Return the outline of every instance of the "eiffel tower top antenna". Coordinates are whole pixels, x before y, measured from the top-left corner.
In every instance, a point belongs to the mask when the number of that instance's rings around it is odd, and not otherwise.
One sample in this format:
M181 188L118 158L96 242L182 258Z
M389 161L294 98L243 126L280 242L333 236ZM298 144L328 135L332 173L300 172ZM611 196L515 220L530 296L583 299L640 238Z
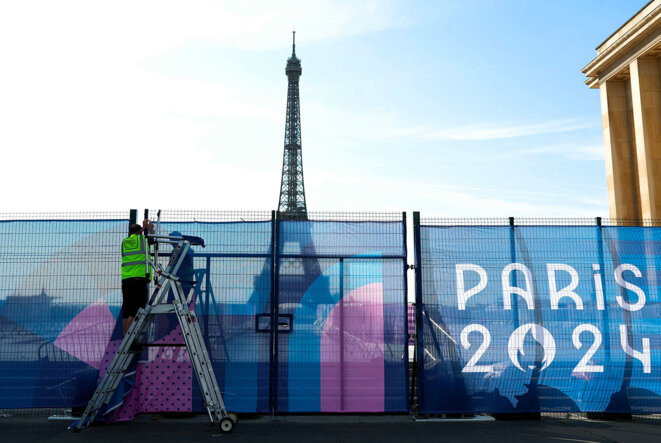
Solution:
M280 194L278 210L290 217L305 217L307 213L303 174L301 142L301 130L299 84L299 79L302 74L301 60L295 55L295 30L292 30L292 54L287 61L285 73L288 79L288 87L283 162Z

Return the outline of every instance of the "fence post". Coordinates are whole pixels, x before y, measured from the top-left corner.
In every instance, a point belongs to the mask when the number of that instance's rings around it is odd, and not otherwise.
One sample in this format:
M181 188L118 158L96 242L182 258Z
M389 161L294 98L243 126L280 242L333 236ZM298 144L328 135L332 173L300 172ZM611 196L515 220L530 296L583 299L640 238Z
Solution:
M273 210L271 213L272 230L271 235L271 323L271 350L270 357L271 361L270 370L270 406L272 415L277 411L278 386L278 331L277 333L279 311L278 307L279 301L278 293L279 289L279 262L278 258L279 250L278 246L279 240L279 226L280 212Z
M514 227L514 217L509 217L509 221L510 247L510 257L511 263L516 263L516 241ZM511 300L511 305L513 314L514 328L518 328L519 322L518 299L516 295L512 298L512 294L508 294ZM510 281L513 287L518 287L517 276L516 272L512 271L510 274Z
M130 212L129 219L129 223L132 224L136 224L137 222L137 209L131 209Z
M210 310L211 288L211 281L210 277L211 269L211 257L206 257L206 271L205 292L205 296L206 314L204 317L204 324L206 335L206 341L207 349L210 349L209 336L209 318L211 314Z
M340 410L344 412L345 394L345 385L344 380L345 376L344 359L344 258L339 258L339 305L340 323L339 327L340 331L339 337L340 359Z
M415 342L413 372L417 376L417 404L415 407L415 413L419 413L420 404L423 404L424 393L424 389L420 389L421 380L423 380L424 374L424 364L419 364L423 361L424 355L422 308L423 304L422 297L421 255L420 222L420 211L413 211L414 242L415 298L415 330L416 338ZM416 384L412 382L411 391L411 400L413 399L413 395ZM411 408L413 412L414 405L412 403Z
M410 412L414 398L414 392L413 388L415 380L415 375L414 368L412 369L409 360L409 342L411 338L409 325L408 290L408 272L409 266L408 257L407 214L404 210L402 214L403 244L403 256L402 263L403 267L404 299L404 319L405 331L403 347L404 351L403 354L405 357L405 371L406 389L410 394L408 407ZM413 366L415 366L415 353L414 355Z
M598 264L599 268L599 279L602 290L601 292L603 298L604 296L603 289L605 286L605 280L604 276L605 268L603 242L602 221L602 217L595 217L597 240ZM602 331L604 331L605 343L610 343L610 333L608 325L609 324L608 313L608 307L605 300L602 299L604 306L602 306ZM606 345L605 349L607 360L610 361L610 346ZM598 303L598 309L599 307L599 300Z

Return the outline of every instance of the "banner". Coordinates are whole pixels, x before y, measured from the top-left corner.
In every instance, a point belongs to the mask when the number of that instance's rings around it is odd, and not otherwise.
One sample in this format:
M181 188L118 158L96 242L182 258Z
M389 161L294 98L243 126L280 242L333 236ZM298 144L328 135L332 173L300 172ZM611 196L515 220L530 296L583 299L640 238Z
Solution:
M0 222L0 408L68 407L85 405L93 393L99 369L121 305L120 245L127 232L128 220L17 220Z
M172 221L164 217L159 226L162 234L200 236L207 247L194 246L178 273L186 281L193 281L194 306L217 379L228 409L239 413L276 412L375 412L408 411L405 225L400 213L375 220L373 215L352 214L353 220L278 220L254 215L217 212L200 215L209 221ZM126 236L128 220L82 220L0 221L0 409L85 406L121 341L121 240ZM113 405L111 420L127 420L139 413L203 411L203 403L186 351L182 346L176 319L171 314L159 316L148 329L146 341L160 346L146 348L137 358L133 389L127 392L123 403ZM160 260L166 263L173 248L164 243L159 250Z
M570 412L661 413L661 306L658 301L661 278L661 229L640 227L540 226L421 226L416 230L419 266L417 316L418 323L419 397L421 413L478 412Z
M405 247L405 224L401 221L356 221L352 222L308 221L283 221L279 225L277 300L278 316L284 324L278 333L277 410L285 412L408 412L406 298L405 275L406 252Z

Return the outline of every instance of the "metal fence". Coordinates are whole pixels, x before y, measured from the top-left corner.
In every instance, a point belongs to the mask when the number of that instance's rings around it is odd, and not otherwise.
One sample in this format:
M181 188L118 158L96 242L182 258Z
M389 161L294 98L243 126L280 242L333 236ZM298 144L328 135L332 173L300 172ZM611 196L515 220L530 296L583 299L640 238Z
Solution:
M309 213L305 219L281 217L274 212L174 211L161 211L160 232L203 237L206 247L193 247L190 272L195 281L195 307L228 408L240 412L375 412L408 411L405 222L402 214ZM0 408L78 407L84 405L95 385L97 374L111 355L121 301L119 247L129 219L97 219L92 215L72 219L33 214L5 222L6 230L1 232L3 248L3 292L0 296L2 351L0 355L0 377L5 377L0 392ZM185 381L169 380L164 388L176 389L188 383L190 409L201 409L201 399L179 348L163 346L145 357L137 372L144 382L157 369L175 363ZM127 402L133 409L123 416L170 407L163 402ZM157 325L159 341L168 335L167 326ZM166 246L159 256L166 261L170 253ZM26 346L27 337L18 327L30 332L31 345ZM23 263L22 254L30 255L30 265Z
M651 414L661 411L661 352L659 286L661 275L661 231L656 220L500 218L482 219L422 219L414 212L414 257L407 258L406 215L401 213L308 213L306 217L289 218L274 211L161 211L160 232L203 237L206 247L193 246L188 272L195 281L195 306L218 380L229 408L238 412L418 412L422 414L475 413L550 413L557 417L581 417L588 413ZM121 306L120 245L135 211L123 213L70 213L0 214L0 413L84 407L110 354ZM201 399L180 348L163 346L145 355L138 367L146 379L156 369L175 363L180 370L163 387L185 389L187 410L201 410ZM415 260L415 371L409 375L407 292L407 268ZM126 414L167 410L165 402L135 402ZM172 321L157 329L160 341L172 331ZM168 246L158 251L162 260L168 260Z
M661 411L661 379L658 372L661 359L659 284L661 265L661 231L653 221L640 222L602 219L420 219L416 215L415 232L417 272L416 285L417 300L419 403L421 413L576 413L647 414Z
M120 300L120 281L119 268L116 263L119 243L125 235L128 212L122 213L72 213L4 214L0 217L0 408L62 407L82 403L90 397L96 381L97 369L107 343L108 331L112 329ZM84 334L85 342L79 339Z

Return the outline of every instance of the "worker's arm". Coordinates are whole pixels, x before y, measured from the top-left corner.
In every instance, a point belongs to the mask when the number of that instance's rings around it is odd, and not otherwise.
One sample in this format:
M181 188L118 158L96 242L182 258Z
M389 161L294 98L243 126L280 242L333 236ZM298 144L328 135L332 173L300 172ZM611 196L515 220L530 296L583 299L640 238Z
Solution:
M154 234L154 227L153 223L149 220L145 219L142 224L143 230L143 234L147 232L150 234ZM149 244L152 244L156 242L151 238L151 237L147 236L147 237Z

